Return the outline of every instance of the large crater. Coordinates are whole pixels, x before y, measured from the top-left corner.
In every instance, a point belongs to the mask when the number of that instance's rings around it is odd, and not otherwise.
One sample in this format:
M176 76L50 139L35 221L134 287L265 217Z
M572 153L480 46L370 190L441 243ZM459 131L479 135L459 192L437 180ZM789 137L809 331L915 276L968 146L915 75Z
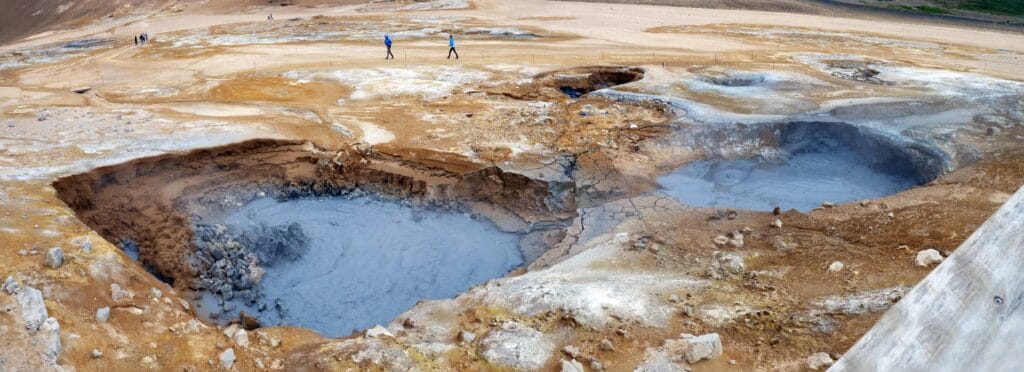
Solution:
M452 297L472 286L506 274L538 257L535 238L521 248L520 237L530 235L553 236L575 212L573 186L555 181L542 181L493 166L482 166L433 153L391 155L355 148L335 152L319 149L308 143L280 141L254 141L220 148L142 159L60 179L54 185L60 196L86 224L127 251L137 251L137 260L154 274L181 289L188 289L198 315L214 323L238 319L242 310L267 325L304 326L333 338L388 321L421 300Z

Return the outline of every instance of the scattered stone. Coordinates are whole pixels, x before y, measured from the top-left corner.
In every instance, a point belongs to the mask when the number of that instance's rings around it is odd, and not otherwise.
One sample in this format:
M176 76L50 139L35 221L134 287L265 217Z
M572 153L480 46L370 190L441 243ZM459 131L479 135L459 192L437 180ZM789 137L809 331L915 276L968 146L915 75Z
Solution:
M781 229L783 226L782 220L778 218L776 218L772 224L771 226L775 228Z
M774 207L772 211L772 214L776 216L780 215L781 213L781 208L779 207Z
M221 353L218 358L221 367L225 369L231 369L235 362L236 357L233 348L229 348Z
M103 353L99 350L97 349L93 349L91 353L91 357L95 359L98 359L103 357Z
M41 291L29 286L25 286L21 291L17 293L17 298L18 302L21 307L22 317L26 323L26 328L32 333L36 332L43 323L48 317L48 315Z
M134 295L127 291L122 289L119 285L115 284L111 284L110 289L111 287L112 300L117 303L123 303L130 302Z
M895 216L894 212L889 212L885 215L889 218L895 218Z
M144 356L141 360L141 364L154 364L156 361L154 357L152 356Z
M39 330L43 332L43 355L45 360L51 365L56 365L62 351L60 328L58 321L54 318L50 317L43 322Z
M735 365L737 364L736 360L730 359L728 362L729 365Z
M151 298L159 300L162 296L162 291L154 287L151 287L150 292Z
M95 317L98 322L105 322L109 319L111 311L109 307L104 307L97 310L96 313Z
M233 341L238 345L242 347L249 347L249 341L247 331L243 329L238 329L231 337L232 341Z
M725 273L734 275L742 273L745 268L745 264L743 258L737 254L725 252L716 252L716 258L719 263L721 268Z
M377 338L383 336L390 337L394 337L392 333L391 333L385 328L379 325L376 325L366 331L366 337Z
M591 359L590 364L591 369L594 371L601 371L605 370L603 365L599 360L595 359Z
M17 294L20 290L20 284L16 282L12 276L8 276L0 287L0 291L7 293L9 295L13 295Z
M240 323L243 329L248 330L252 330L257 329L262 327L261 322L255 317L250 315L244 311L240 311L239 317Z
M602 339L600 342L600 349L606 351L615 351L615 349L614 345L611 340L606 339Z
M49 116L46 112L40 112L37 117L37 120L41 122L47 120Z
M471 343L475 340L476 336L476 334L475 333L464 330L460 332L459 337L460 341L464 343Z
M828 353L822 352L818 352L813 354L806 359L806 364L809 369L814 370L820 370L826 367L832 366L834 362Z
M82 251L86 253L91 253L92 251L92 241L87 238L84 237L79 239L79 246L81 250Z
M834 261L829 265L828 270L831 273L836 273L840 271L844 268L844 264L842 262L838 261Z
M716 236L713 240L716 245L717 246L722 247L726 246L729 242L729 238L723 235Z
M744 245L744 237L743 232L735 231L728 234L729 241L729 245L736 248L742 248Z
M403 326L406 328L415 328L417 324L412 318L406 318L403 322Z
M77 87L72 89L72 93L73 92L77 94L83 94L91 90L91 87L84 86L82 87Z
M580 355L580 349L572 345L567 345L562 350L565 354L574 359L578 358Z
M584 372L583 365L575 360L561 360L561 372Z
M541 332L516 322L505 322L498 328L491 330L481 342L482 357L490 363L498 366L520 370L538 370L542 368L550 357L554 349L554 344Z
M986 134L989 136L995 136L1000 134L1001 133L1001 129L997 127L988 127L986 131Z
M828 209L828 208L832 208L835 206L834 203L827 201L821 203L821 207Z
M690 336L684 335L683 338L688 342L689 346L683 355L688 364L693 364L702 360L711 360L717 358L722 355L722 345L720 336L716 332L699 336Z
M917 266L924 267L928 267L934 264L940 263L944 259L941 255L937 250L933 249L927 249L918 252L915 261Z
M62 265L64 257L64 251L59 247L55 247L48 250L45 256L45 261L46 265L52 269L57 269Z
M680 302L680 299L678 295L674 294L671 294L668 300L671 303L676 303Z
M275 348L279 347L283 343L280 339L272 337L265 333L261 331L256 331L257 338L260 344L268 346Z

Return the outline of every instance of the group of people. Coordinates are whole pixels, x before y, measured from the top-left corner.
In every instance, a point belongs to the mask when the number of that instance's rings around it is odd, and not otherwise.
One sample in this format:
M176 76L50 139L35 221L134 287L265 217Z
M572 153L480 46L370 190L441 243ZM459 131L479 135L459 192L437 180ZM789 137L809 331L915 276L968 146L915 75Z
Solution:
M391 50L393 42L389 34L385 34L384 39L384 43L387 49L386 60L395 58ZM449 39L448 44L449 46L448 57L449 60L454 52L456 59L459 59L459 55L455 47L455 41L453 35L449 35Z
M143 34L136 35L134 39L134 44L136 45L140 45L144 44L150 40L148 34L149 33L141 33Z

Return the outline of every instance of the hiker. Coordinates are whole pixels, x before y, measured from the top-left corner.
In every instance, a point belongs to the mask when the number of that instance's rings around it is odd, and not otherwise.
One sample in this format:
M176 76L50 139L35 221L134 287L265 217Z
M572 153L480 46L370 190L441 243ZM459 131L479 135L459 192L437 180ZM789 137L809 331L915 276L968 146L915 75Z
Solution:
M139 43L139 39L137 35L134 38L134 45L136 45L136 47Z
M459 60L459 55L455 47L455 43L453 35L449 34L449 48L450 46L448 57L446 58L450 59L453 52L455 55L457 60L458 58Z
M392 53L391 49L392 45L392 41L389 34L385 34L384 44L386 45L387 51L386 60L390 58L390 59L394 59L394 55Z
M273 20L273 16L272 13L269 13L267 19L269 20L267 21L271 21Z

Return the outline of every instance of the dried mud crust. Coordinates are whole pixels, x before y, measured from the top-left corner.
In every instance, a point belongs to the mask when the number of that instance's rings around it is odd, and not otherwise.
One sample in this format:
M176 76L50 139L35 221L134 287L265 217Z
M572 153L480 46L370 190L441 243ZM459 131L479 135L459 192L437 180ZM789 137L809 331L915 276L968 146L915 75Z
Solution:
M517 226L551 222L571 217L575 209L573 187L537 180L492 166L479 165L428 152L418 152L416 161L404 160L401 155L387 154L359 148L325 151L305 142L257 140L218 148L199 150L181 155L170 155L141 159L60 179L53 184L60 198L75 211L79 218L113 244L131 241L138 244L140 262L179 288L188 288L200 269L189 264L187 258L195 249L192 225L194 216L222 213L262 194L285 198L302 196L343 194L356 190L368 191L386 198L401 198L409 202L448 208L462 208L471 203L484 205L504 218L515 220Z

